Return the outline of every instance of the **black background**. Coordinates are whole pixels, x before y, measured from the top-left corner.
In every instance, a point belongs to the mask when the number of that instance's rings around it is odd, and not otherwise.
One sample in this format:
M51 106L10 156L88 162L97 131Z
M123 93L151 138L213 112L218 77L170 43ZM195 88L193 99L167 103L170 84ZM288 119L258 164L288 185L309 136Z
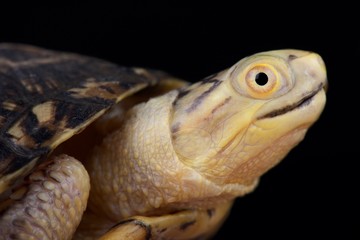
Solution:
M103 1L84 4L74 3L70 5L52 3L54 6L36 5L26 5L1 6L0 23L0 42L22 42L58 50L71 51L103 58L127 66L138 66L162 69L174 75L191 81L195 81L230 66L247 55L262 51L284 48L294 48L315 51L322 56L327 66L329 85L327 105L320 119L309 131L304 141L290 153L284 161L263 176L259 186L253 193L237 200L232 212L215 239L258 239L266 237L274 239L301 239L317 238L354 239L355 231L359 232L359 202L355 195L359 187L357 163L359 159L359 116L359 64L360 42L357 36L360 27L357 15L352 6L327 4L314 7L314 3L302 2L293 2L277 6L272 3L265 4L256 1L252 4L225 2L193 5L182 2L168 1L160 2L156 1L109 4Z

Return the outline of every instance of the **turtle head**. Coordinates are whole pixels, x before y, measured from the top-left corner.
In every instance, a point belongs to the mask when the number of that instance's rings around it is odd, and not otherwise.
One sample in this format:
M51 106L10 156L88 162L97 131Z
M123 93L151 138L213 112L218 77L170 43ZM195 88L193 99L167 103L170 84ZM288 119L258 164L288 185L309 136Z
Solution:
M249 185L284 158L289 151L303 139L307 130L319 117L325 105L326 100L325 93L327 82L325 65L321 57L316 53L298 50L287 49L259 53L243 59L230 68L207 78L180 91L174 103L174 109L171 126L174 148L179 158L187 165L193 168L207 178L217 184L235 184Z

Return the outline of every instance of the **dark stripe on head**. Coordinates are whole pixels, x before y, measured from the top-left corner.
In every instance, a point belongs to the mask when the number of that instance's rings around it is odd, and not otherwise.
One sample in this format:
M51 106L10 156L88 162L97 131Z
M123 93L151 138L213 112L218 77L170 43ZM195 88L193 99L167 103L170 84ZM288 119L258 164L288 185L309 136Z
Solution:
M219 74L217 73L215 74L213 74L207 77L202 80L201 79L201 84L213 83L214 82L219 80L215 79L215 77Z
M228 103L231 99L231 96L228 97L222 102L214 108L211 112L213 114Z
M182 98L187 95L187 94L191 91L187 89L180 89L179 91L178 89L178 94L173 102L173 106L175 106L181 98Z
M311 104L310 103L315 95L323 88L323 84L321 83L318 87L318 88L311 92L305 95L302 99L297 102L279 109L277 109L268 113L264 115L259 117L258 120L260 120L266 118L272 118L277 116L282 115L286 113L301 107L303 107L309 104Z
M188 113L192 112L203 102L206 97L222 83L222 81L218 80L215 81L215 78L213 82L212 80L213 85L207 90L201 94L201 95L194 99L194 100L190 107L186 109L187 114Z

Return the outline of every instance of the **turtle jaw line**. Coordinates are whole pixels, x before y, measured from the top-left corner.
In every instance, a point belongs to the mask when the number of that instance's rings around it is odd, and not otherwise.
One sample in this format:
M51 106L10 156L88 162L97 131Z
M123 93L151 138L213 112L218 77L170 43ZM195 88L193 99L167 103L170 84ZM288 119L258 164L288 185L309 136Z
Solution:
M267 118L271 118L279 116L287 113L294 110L299 109L306 106L310 104L314 97L316 95L323 89L327 90L326 89L324 86L324 83L320 83L318 87L314 90L308 94L307 94L301 99L293 104L288 105L284 107L270 112L259 117L258 116L258 120L264 119Z

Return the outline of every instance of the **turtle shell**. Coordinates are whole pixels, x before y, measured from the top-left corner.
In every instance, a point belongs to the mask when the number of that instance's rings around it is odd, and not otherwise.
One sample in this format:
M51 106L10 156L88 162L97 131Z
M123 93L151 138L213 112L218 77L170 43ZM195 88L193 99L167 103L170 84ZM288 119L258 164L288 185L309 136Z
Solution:
M101 115L114 104L126 97L148 86L157 84L166 74L159 71L124 67L99 59L71 53L58 52L22 44L1 43L0 48L0 193L6 190L13 181L27 173L50 153L55 147L83 129Z

